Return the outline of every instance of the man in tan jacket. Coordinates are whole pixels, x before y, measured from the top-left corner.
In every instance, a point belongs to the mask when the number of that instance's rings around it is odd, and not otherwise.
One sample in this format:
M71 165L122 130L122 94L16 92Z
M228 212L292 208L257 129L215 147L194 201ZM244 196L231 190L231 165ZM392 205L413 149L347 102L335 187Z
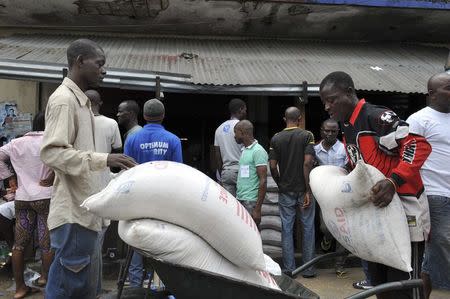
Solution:
M104 67L105 61L105 54L99 45L89 39L81 39L73 42L67 49L67 55L69 67L69 73L62 83L50 97L46 108L46 126L41 153L41 158L43 162L54 170L56 175L48 220L52 248L55 252L55 258L50 268L46 291L46 299L63 298L94 298L97 284L97 277L91 274L95 272L96 263L91 263L91 259L94 254L97 235L101 228L101 218L80 207L81 203L89 196L100 191L100 171L108 167L119 167L123 169L132 168L135 164L133 159L121 154L96 153L94 138L94 118L89 100L84 91L90 88L97 88L106 74Z

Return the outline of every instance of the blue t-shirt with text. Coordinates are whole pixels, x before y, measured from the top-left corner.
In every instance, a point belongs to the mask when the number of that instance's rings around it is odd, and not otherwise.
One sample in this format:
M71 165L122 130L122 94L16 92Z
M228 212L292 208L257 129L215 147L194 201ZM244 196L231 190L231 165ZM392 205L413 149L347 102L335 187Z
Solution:
M147 124L142 129L131 135L126 140L123 153L133 158L140 164L151 161L162 161L160 160L172 161L182 163L182 151L180 139L172 133L164 129L163 125L157 124Z

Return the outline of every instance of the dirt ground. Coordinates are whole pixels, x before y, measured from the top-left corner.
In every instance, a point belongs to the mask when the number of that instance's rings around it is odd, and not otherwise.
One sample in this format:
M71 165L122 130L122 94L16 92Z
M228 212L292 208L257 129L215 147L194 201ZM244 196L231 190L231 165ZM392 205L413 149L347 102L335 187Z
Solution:
M321 298L326 299L344 298L353 294L360 292L352 287L352 283L363 278L363 273L361 268L349 268L346 275L342 278L337 278L333 270L334 269L318 269L318 273L317 277L310 279L306 279L300 276L298 279L303 285L320 295ZM14 283L9 272L8 274L3 268L0 274L0 298L13 298L14 292L8 290ZM103 280L105 290L112 291L116 289L116 281L115 277L108 277ZM432 293L431 299L446 299L450 298L450 291L437 290ZM26 297L32 299L43 299L44 297L43 292L42 292Z

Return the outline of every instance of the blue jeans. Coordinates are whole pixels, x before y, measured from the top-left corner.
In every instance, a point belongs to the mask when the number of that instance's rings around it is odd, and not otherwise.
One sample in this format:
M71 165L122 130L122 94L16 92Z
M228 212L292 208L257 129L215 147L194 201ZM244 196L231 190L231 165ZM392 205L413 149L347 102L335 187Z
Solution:
M54 258L49 270L49 274L45 292L46 294L45 299L92 299L96 297L97 280L99 276L96 276L98 264L90 262L95 254L97 242L97 237L98 233L83 227L77 224L64 224L50 231L51 247L55 250Z
M243 201L239 200L239 201L242 205L247 211L251 216L252 214L252 213L256 206L256 202L258 201L254 200L256 201L249 201L245 200Z
M98 263L97 274L96 274L98 278L97 289L97 295L100 295L102 291L103 266L102 255L102 250L106 231L108 228L108 226L102 227L102 231L98 232L97 243L97 248L95 256L95 258L93 258L93 262Z
M364 274L365 274L365 280L370 284L368 285L372 285L371 279L370 277L370 273L368 268L369 266L368 267L368 263L367 261L362 259L361 262Z
M428 195L428 200L430 212L431 228L431 232L430 237L425 247L425 255L422 268L422 271L430 276L433 288L450 290L450 198L448 197L432 195Z
M221 183L224 189L225 189L231 194L235 197L236 197L236 187L238 172L238 166L235 167L237 168L230 167L232 168L227 168L222 170L221 175Z
M134 250L133 255L130 264L128 273L128 277L130 282L130 286L133 287L142 287L144 271L143 262L143 256L135 251Z
M304 193L287 192L289 193L279 193L279 207L282 226L282 250L284 270L287 271L292 271L296 269L294 250L293 233L294 223L296 219L296 214L298 205L303 203ZM315 228L314 224L315 210L315 201L311 196L311 202L309 207L305 209L301 208L300 211L300 220L303 226L302 253L302 260L304 264L314 257L315 245ZM310 275L315 274L315 268L311 267L303 272L303 274Z

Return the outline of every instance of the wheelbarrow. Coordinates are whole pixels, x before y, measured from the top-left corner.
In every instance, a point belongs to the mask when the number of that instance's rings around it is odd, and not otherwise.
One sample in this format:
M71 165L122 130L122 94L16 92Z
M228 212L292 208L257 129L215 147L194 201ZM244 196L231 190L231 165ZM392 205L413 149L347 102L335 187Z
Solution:
M317 257L298 268L289 275L273 276L281 290L277 290L235 279L218 274L186 266L177 265L172 263L153 258L143 251L129 247L125 264L120 271L118 285L118 292L109 294L101 298L108 299L166 299L168 295L173 295L177 299L298 299L320 299L319 295L305 287L300 282L290 277L294 277L316 263L323 260L330 259L346 254L345 252L335 252L322 255ZM166 289L161 291L141 288L135 289L131 288L123 289L124 283L133 252L133 249L145 256L147 260L164 283ZM409 280L380 285L368 290L363 291L346 298L349 299L363 299L385 291L414 288L422 286L422 280Z

